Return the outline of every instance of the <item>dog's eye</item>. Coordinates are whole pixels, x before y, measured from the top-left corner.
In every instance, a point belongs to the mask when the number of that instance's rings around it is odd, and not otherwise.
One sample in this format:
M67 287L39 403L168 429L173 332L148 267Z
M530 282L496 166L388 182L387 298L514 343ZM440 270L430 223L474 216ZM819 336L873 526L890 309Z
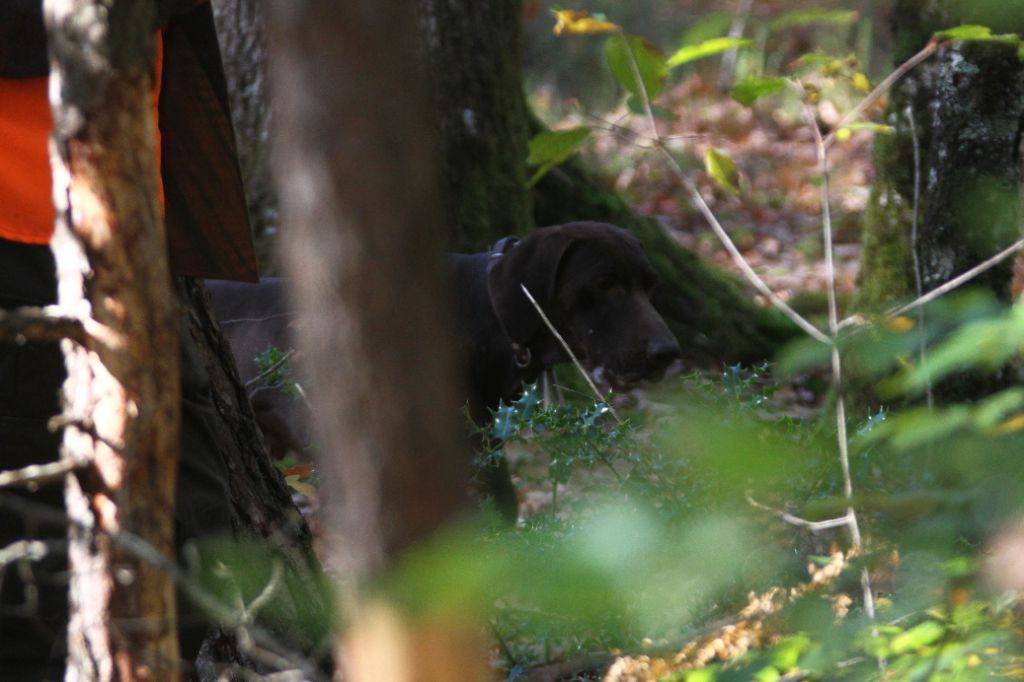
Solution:
M594 285L597 290L604 293L609 292L616 288L619 284L613 277L602 277L597 279Z

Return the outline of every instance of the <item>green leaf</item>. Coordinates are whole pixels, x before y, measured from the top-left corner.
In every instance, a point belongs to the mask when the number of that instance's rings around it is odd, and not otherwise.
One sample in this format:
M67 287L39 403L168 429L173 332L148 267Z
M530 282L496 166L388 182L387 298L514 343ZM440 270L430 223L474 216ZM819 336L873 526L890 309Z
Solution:
M943 636L945 629L941 624L934 621L926 621L891 639L890 649L893 653L897 654L927 646L936 642Z
M887 135L892 134L896 131L892 126L871 122L855 122L837 130L835 134L838 140L844 141L849 139L854 131L864 130L877 134Z
M734 19L732 12L717 11L705 14L686 30L679 44L684 45L693 45L722 36L728 32Z
M825 23L840 26L850 25L857 21L859 15L856 10L828 9L815 8L809 9L794 10L783 14L768 23L768 31L776 31L813 24Z
M739 174L735 164L731 158L726 152L710 147L704 156L705 170L720 187L730 192L739 192L738 184Z
M782 671L787 671L791 670L797 666L802 655L810 649L812 642L808 636L804 634L798 634L787 637L776 644L771 656L772 664L778 669Z
M730 94L733 99L745 106L750 106L758 99L782 91L785 87L785 79L778 77L767 78L747 77L732 88Z
M858 445L865 446L887 439L895 450L900 451L910 450L931 442L939 442L950 437L970 422L971 416L968 408L960 405L940 410L930 410L926 408L915 408L891 417L858 439Z
M503 405L494 413L494 421L491 432L494 438L501 440L506 440L514 436L518 431L518 422L516 410L513 406Z
M983 40L990 39L992 35L991 29L985 26L979 25L962 25L956 27L936 32L935 36L940 39L955 40Z
M720 37L704 41L698 44L685 46L676 51L667 61L668 67L673 68L680 65L725 52L733 48L744 47L750 45L752 41L748 39L724 37Z
M610 70L623 89L638 100L642 100L644 90L648 100L654 99L661 91L664 86L668 71L668 67L663 56L656 48L639 36L629 35L613 35L605 42L605 56ZM638 83L634 73L634 62L641 79Z
M528 188L532 186L554 167L568 159L584 145L590 137L591 129L587 127L579 127L571 129L543 131L532 138L529 143L529 152L527 163L532 166L538 166L537 170L528 182Z
M1017 304L1005 315L991 319L983 319L967 324L957 330L939 345L929 350L924 362L903 376L894 379L888 387L908 393L920 393L932 382L937 381L955 372L978 366L991 369L1004 363L1019 351L1024 342L1024 304Z

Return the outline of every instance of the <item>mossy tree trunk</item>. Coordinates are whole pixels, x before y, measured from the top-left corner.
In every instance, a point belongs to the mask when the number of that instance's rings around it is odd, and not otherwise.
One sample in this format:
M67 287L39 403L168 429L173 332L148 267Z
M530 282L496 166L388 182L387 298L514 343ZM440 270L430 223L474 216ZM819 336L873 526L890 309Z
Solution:
M529 115L522 88L521 57L521 0L420 0L421 25L431 66L440 148L442 194L445 213L452 230L449 242L454 251L467 252L482 250L502 236L524 232L533 226L525 163L529 132Z
M1021 130L1024 119L1024 69L1015 45L993 42L964 42L943 47L936 56L907 75L893 90L884 120L896 133L877 137L875 152L877 174L866 219L861 276L861 306L867 309L882 309L897 300L913 298L918 292L918 277L915 273L915 251L921 291L933 289L987 258L1014 241L1020 235ZM958 15L941 3L906 0L896 4L893 21L899 61L922 48L932 32L980 17ZM987 272L975 282L1005 296L1009 294L1010 263ZM919 197L916 208L917 229L914 237L915 189ZM915 169L915 137L919 161ZM991 26L998 31L1008 26Z

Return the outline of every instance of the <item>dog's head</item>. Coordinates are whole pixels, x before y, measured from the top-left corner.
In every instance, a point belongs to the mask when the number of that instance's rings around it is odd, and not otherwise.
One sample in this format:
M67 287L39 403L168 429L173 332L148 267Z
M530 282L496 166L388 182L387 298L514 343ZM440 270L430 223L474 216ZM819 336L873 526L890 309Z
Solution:
M651 303L650 296L657 279L637 237L609 223L579 222L539 229L529 234L495 262L489 273L489 287L492 305L513 343L530 349L536 362L547 367L568 358L520 287L525 285L585 367L601 374L616 388L644 379L657 379L679 354L679 344Z

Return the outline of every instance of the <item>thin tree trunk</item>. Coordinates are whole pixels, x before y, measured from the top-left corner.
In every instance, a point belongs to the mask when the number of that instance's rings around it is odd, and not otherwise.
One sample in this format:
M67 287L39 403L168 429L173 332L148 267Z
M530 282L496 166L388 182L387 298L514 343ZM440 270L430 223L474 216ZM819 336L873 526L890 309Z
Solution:
M277 269L275 244L279 225L278 200L271 182L269 159L269 141L270 113L267 100L265 44L261 3L257 0L214 0L213 6L237 146L250 220L255 238L262 271L269 273Z
M300 317L298 338L311 401L317 408L314 427L323 480L329 571L342 578L350 624L349 644L341 653L349 680L482 679L486 672L484 649L455 629L416 631L414 642L388 656L375 656L357 643L411 634L398 624L379 639L372 616L361 608L358 587L465 509L469 458L458 426L459 407L443 247L446 234L437 197L427 91L418 55L416 25L404 2L339 3L328 0L278 0L267 5L277 134L275 167L281 195L286 264L293 279ZM438 643L428 657L412 658L423 641Z
M69 560L71 570L68 680L174 679L179 676L173 584L167 575L124 551L115 538L124 533L133 533L169 557L173 552L173 510L180 400L177 335L162 220L158 203L154 123L151 111L153 53L152 4L81 0L73 4L48 0L44 4L52 57L51 92L59 94L53 110L55 129L51 155L58 220L52 243L58 270L59 306L84 320L90 347L64 342L68 376L64 389L66 427L62 455L80 466L66 481L65 500L71 522Z

